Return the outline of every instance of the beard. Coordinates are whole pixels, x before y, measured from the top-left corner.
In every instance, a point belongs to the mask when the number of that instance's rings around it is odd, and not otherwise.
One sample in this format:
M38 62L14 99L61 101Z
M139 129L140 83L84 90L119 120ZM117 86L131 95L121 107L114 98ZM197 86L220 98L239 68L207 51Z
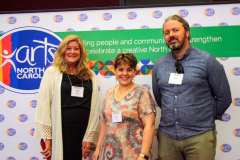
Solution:
M175 51L176 50L180 50L182 48L183 44L182 42L182 44L178 42L174 42L176 43L168 44L167 45L171 50Z
M166 43L169 49L171 49L173 51L177 51L182 49L185 43L185 41L187 37L186 34L183 38L182 36L182 39L177 38L173 37L170 38L169 42Z

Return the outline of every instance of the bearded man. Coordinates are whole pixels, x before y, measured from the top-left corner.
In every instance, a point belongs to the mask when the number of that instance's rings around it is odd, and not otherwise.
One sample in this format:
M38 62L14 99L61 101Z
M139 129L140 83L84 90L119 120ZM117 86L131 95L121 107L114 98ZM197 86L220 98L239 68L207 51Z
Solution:
M170 52L164 57L158 60L153 69L152 82L152 86L155 99L161 110L161 117L158 134L159 146L159 156L160 160L214 160L216 149L216 133L215 120L219 119L220 121L223 114L230 105L232 100L229 84L223 66L211 55L201 50L191 47L190 42L190 28L188 22L178 15L172 15L166 19L163 25L163 34L166 45L170 48Z

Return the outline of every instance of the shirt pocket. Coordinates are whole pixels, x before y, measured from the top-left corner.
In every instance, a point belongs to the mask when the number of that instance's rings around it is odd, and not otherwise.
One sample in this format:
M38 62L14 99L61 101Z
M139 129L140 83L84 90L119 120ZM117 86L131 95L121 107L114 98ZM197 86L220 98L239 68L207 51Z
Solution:
M179 116L180 121L179 121L183 126L190 127L197 127L204 128L211 127L213 121L214 113L213 113L214 111L212 107L207 105L208 106L202 106L186 107L182 108L179 113L180 117Z
M163 126L167 126L174 125L174 120L175 118L173 110L168 108L161 108L161 121L160 125Z

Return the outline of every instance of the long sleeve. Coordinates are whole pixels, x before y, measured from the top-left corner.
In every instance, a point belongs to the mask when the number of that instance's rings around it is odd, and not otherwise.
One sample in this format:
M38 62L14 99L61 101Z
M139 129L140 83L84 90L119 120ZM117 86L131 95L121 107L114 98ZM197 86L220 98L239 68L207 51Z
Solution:
M207 66L208 74L208 81L211 88L212 94L215 100L216 112L216 119L220 119L221 121L221 117L230 105L232 101L231 93L228 80L225 73L223 65L219 63L216 59L210 56L208 60Z
M99 87L99 81L97 79L95 74L93 72L93 79L92 77L93 85L93 91L91 103L90 118L89 116L88 126L86 132L84 136L83 142L91 142L95 144L96 144L98 135L99 125L100 107L100 102L99 97L100 99L99 92L100 88Z
M53 138L52 137L51 131L52 127L51 122L51 106L53 93L52 79L53 79L51 71L48 68L45 72L41 81L40 87L39 91L38 96L37 106L35 114L35 120L36 128L35 135L40 138L49 139Z
M152 87L153 93L155 100L159 107L161 107L161 95L159 91L159 89L157 83L157 78L158 80L157 73L157 64L156 64L153 69L152 76Z

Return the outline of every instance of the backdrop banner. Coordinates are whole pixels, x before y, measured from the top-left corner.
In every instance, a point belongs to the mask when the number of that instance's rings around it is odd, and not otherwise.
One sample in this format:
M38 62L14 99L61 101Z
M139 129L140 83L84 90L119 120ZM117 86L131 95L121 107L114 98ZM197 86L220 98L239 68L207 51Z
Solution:
M177 14L185 18L189 23L191 27L191 42L192 46L206 51L215 56L224 67L230 84L233 101L230 107L223 116L223 121L216 121L217 125L217 145L216 160L240 160L240 149L240 91L239 87L240 81L240 46L239 42L240 32L240 3L227 4L180 6L117 9L85 10L21 13L0 14L0 116L0 160L43 160L40 151L40 140L34 137L34 114L37 104L37 96L40 82L44 72L47 67L52 64L55 52L60 42L66 35L73 34L79 35L83 40L87 50L89 59L88 66L97 74L101 84L101 96L103 97L106 91L116 83L113 70L113 61L116 55L121 52L130 52L135 54L138 60L139 73L134 80L138 83L144 85L151 90L151 78L152 68L158 59L167 54L169 50L166 46L162 36L162 26L165 18L173 14ZM157 142L155 139L154 144L154 153L157 149Z

